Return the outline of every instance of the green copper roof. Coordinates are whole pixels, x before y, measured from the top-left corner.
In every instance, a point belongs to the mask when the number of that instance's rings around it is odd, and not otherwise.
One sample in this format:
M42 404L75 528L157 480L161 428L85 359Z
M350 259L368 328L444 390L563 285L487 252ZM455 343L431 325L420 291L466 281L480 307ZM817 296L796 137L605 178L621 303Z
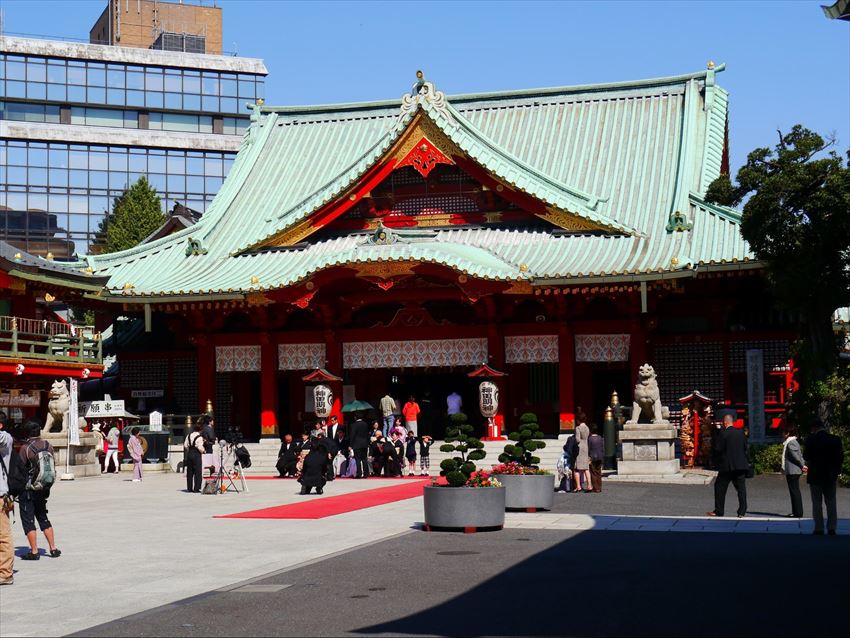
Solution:
M442 263L474 277L507 280L570 280L677 271L709 264L753 259L740 236L737 212L705 204L699 196L720 172L725 147L727 95L714 81L720 67L693 74L635 82L447 97L432 88L431 99L420 90L400 101L316 107L257 107L232 170L203 218L193 227L123 253L87 258L98 274L110 276L109 289L120 295L212 294L285 286L335 264L391 260L412 260ZM575 234L487 229L444 230L429 239L382 246L369 245L362 234L322 242L308 241L305 250L246 251L340 197L383 157L417 114L422 112L457 146L487 171L546 204L576 214L610 230L610 234ZM669 226L673 216L688 223Z

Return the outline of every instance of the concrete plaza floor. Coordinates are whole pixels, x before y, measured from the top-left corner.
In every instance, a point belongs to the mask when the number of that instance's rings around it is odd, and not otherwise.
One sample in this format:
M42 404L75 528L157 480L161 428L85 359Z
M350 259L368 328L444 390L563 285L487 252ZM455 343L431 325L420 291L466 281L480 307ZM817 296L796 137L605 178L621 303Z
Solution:
M740 573L740 578L753 585L790 551L796 564L812 559L846 563L850 525L849 490L840 490L840 534L838 538L801 536L811 530L811 520L795 521L762 514L783 514L784 482L771 476L750 481L750 502L759 506L754 517L718 520L692 514L711 508L711 487L609 484L602 494L558 494L553 512L534 514L507 514L505 532L476 535L479 540L455 534L429 534L414 530L422 517L422 498L414 498L316 520L219 519L215 516L322 497L297 495L298 484L290 480L249 480L249 493L214 495L186 494L182 475L149 475L140 485L117 475L57 484L50 499L50 515L63 556L31 562L16 561L15 585L0 589L0 636L64 635L75 632L94 635L332 635L387 622L380 631L364 629L361 633L410 633L410 626L392 623L411 613L445 605L463 593L460 579L449 588L439 582L442 562L434 562L432 546L454 557L451 564L464 565L471 586L519 568L538 551L557 546L572 547L570 539L581 538L606 573L616 568L606 556L625 542L690 547L696 551L692 558L665 548L659 560L672 561L666 568L678 578L686 575L685 566L726 545L733 553L754 551L749 542L721 540L749 536L765 539L763 573ZM274 629L291 610L311 608L294 590L284 597L280 584L294 585L294 572L305 575L298 582L316 590L321 611L331 599L339 602L336 615L350 620L323 630L318 623ZM228 594L223 610L238 599L247 606L233 618L252 619L243 629L227 631L229 620L195 603ZM393 479L335 481L325 489L328 496L399 484ZM499 548L504 557L464 562L466 544ZM363 595L393 603L379 613L361 603ZM620 575L637 591L643 588L640 574L627 570ZM23 552L25 544L19 521L13 527L17 547ZM424 624L418 634L441 633L437 624ZM575 568L568 563L545 567L570 574ZM549 538L539 546L516 538ZM730 492L727 508L734 512L734 494ZM335 574L335 565L354 565ZM533 576L547 583L550 576Z

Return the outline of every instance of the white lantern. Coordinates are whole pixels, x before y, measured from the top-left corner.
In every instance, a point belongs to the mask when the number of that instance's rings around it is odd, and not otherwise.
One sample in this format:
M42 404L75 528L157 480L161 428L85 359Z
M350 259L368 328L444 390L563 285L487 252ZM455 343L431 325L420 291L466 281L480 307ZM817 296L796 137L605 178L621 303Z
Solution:
M484 381L479 386L479 405L482 416L486 418L491 418L497 415L499 402L499 391L497 385L490 381Z
M322 418L326 418L330 415L333 404L333 394L331 389L325 385L318 385L313 388L314 406L314 411L317 417Z

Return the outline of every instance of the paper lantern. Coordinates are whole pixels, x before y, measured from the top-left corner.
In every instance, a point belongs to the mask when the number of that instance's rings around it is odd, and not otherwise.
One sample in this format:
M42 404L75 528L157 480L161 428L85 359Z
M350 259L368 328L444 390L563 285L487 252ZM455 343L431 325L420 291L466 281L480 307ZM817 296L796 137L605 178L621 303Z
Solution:
M333 404L333 395L332 391L328 386L319 384L313 388L314 406L314 411L317 417L322 418L327 418L331 412Z
M483 417L488 418L496 416L498 410L499 394L498 388L492 381L484 381L479 386L479 403L480 411Z

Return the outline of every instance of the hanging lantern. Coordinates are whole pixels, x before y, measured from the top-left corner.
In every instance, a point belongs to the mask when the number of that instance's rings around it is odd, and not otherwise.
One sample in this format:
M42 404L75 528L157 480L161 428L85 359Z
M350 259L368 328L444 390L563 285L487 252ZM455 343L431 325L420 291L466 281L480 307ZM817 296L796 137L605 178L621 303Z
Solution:
M333 404L333 392L328 386L319 384L313 388L314 406L314 411L317 417L322 418L326 418L330 415Z
M498 386L490 381L483 381L479 386L479 405L482 416L486 418L491 418L496 416L498 410L499 394Z

